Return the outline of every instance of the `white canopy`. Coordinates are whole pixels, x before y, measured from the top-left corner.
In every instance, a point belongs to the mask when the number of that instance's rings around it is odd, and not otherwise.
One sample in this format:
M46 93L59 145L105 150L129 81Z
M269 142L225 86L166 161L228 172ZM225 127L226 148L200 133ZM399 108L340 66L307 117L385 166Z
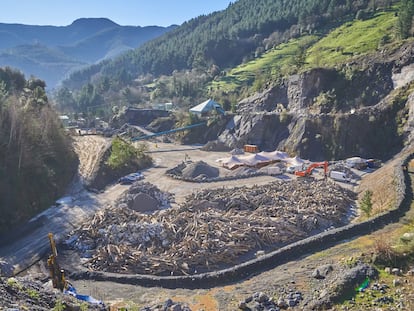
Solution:
M235 168L236 167L244 165L245 164L241 162L237 156L231 155L233 156L231 156L227 158L222 158L215 161L220 163L225 167L231 169Z
M266 152L262 151L257 154L267 158L271 160L282 160L288 158L288 154L286 152L282 152L277 150L270 152Z
M305 160L304 160L296 156L292 158L285 158L284 161L293 166L298 166L305 163L307 161Z
M215 110L218 108L222 109L221 108L220 104L211 99L209 99L196 106L191 108L189 111L193 113L200 114L205 113L210 111Z
M254 166L260 163L272 162L270 161L272 160L268 158L258 154L249 154L251 155L239 156L238 158L242 163L248 166Z

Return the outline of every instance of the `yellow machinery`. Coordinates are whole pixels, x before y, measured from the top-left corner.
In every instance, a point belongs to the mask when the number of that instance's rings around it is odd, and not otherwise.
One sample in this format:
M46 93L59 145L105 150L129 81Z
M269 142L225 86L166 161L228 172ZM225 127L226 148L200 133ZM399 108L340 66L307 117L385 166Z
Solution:
M50 245L52 253L49 257L47 261L48 267L49 267L50 275L52 279L53 287L58 289L62 291L68 287L68 284L65 278L64 271L65 270L61 269L58 263L57 256L58 256L57 251L56 244L52 233L48 234Z

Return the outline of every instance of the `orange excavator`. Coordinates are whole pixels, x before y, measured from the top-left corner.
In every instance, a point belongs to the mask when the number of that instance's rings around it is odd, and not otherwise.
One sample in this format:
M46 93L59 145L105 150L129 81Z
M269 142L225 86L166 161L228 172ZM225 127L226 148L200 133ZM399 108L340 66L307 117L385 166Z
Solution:
M328 161L325 161L321 162L317 162L313 163L306 168L306 170L301 171L297 171L296 170L295 175L303 177L306 177L311 175L313 170L314 169L318 167L323 167L324 169L324 173L325 177L327 177L328 169Z

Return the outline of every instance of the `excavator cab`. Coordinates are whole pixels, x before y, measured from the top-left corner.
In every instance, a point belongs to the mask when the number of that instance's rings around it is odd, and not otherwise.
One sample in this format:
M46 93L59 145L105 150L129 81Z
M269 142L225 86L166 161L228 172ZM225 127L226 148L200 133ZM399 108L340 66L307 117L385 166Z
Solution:
M318 167L323 167L324 171L324 175L326 179L327 175L328 169L328 161L324 161L322 162L318 162L312 163L308 168L307 166L306 170L301 171L297 171L296 170L295 175L302 177L306 177L311 175L313 170L314 169Z

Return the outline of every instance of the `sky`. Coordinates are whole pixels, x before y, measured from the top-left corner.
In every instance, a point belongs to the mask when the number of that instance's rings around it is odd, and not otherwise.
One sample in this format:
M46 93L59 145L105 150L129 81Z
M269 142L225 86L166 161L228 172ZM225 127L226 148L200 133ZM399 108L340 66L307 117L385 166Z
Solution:
M98 18L103 17L108 18L120 25L141 26L148 26L152 25L163 26L168 26L174 24L179 25L188 20L203 14L207 14L227 8L230 2L236 2L229 0L1 0L0 23L14 23L32 25L42 25L65 26L70 24L75 20L79 18L95 17Z

